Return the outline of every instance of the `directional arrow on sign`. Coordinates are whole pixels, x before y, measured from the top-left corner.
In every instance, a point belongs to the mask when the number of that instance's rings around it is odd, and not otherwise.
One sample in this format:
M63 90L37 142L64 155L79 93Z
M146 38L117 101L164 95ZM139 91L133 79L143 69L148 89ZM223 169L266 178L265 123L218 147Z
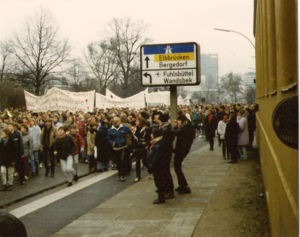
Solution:
M148 55L145 59L146 63L146 68L148 68L148 62L150 59L149 60Z
M149 75L150 78L150 84L152 84L152 78L151 74L148 74L147 71L144 75L143 73L143 76L148 77Z

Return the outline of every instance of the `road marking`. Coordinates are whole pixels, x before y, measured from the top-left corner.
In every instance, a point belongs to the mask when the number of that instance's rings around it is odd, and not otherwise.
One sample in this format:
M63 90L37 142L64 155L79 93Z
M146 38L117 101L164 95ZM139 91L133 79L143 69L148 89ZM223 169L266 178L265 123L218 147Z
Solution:
M91 178L78 183L72 186L56 192L45 197L39 199L23 206L13 210L9 212L11 214L18 218L22 217L30 213L48 205L54 202L70 195L80 190L100 181L109 177L117 173L116 169L115 171L109 170L111 171L105 172L103 173Z

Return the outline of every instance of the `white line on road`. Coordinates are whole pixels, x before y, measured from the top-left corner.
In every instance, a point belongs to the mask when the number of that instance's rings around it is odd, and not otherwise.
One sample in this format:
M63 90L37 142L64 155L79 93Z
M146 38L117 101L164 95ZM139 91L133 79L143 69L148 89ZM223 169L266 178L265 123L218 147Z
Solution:
M30 213L48 205L56 201L72 194L82 189L100 181L109 177L117 173L117 171L113 171L111 170L103 173L91 178L78 183L72 186L59 191L55 193L49 195L45 197L39 199L23 206L13 210L9 212L18 218L22 217Z

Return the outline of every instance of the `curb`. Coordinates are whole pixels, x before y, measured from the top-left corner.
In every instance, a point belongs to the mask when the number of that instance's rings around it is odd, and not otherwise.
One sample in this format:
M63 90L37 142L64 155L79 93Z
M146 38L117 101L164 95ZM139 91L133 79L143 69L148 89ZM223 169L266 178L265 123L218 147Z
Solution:
M9 206L20 202L28 198L30 198L38 195L46 191L48 191L63 185L68 183L66 182L68 181L64 181L57 184L46 188L30 194L23 197L10 202L4 204L0 206L0 209L2 209ZM92 174L94 173L89 173L85 174L79 176L78 175L79 179L87 176Z

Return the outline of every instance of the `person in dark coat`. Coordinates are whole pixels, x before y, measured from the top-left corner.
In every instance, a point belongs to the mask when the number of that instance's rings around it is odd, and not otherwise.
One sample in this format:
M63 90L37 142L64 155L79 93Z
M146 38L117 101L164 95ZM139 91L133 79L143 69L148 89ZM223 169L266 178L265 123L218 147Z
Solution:
M46 125L42 130L40 135L41 147L42 159L46 170L45 177L47 177L49 173L48 157L50 157L51 167L51 172L50 177L54 177L55 167L55 159L53 155L53 144L55 140L57 137L58 133L56 128L52 126L52 119L48 118L46 121Z
M95 140L95 145L97 148L97 154L95 154L97 158L98 164L98 172L108 171L108 167L110 159L112 155L112 148L110 144L107 139L107 134L108 130L107 123L103 120L102 122L101 120L101 125L99 129L96 133Z
M210 148L209 150L213 151L214 143L215 130L217 129L217 124L218 122L216 116L213 115L211 109L210 109L207 111L208 113L204 121L205 131L206 131L207 139L208 140L210 144Z
M142 161L144 165L147 169L149 168L147 160L147 149L150 144L151 136L149 128L146 125L146 120L142 117L138 117L136 120L136 127L131 129L132 135L133 133L133 147L135 156L136 164L136 178L133 182L138 182L141 178L141 164L140 160L142 159Z
M11 131L11 135L14 141L16 142L17 146L17 150L18 154L17 158L15 162L15 169L16 171L19 175L20 179L20 183L21 185L25 184L26 178L25 180L24 167L24 162L22 158L24 151L23 141L21 133L18 131L18 127L17 123L11 122L8 123L8 129Z
M180 115L174 122L174 130L172 131L175 136L177 136L176 146L174 150L175 155L174 160L174 166L178 181L179 187L174 191L178 191L179 194L186 194L191 193L191 191L189 187L186 179L182 171L182 163L184 159L187 155L192 145L194 136L193 137L194 128L189 120L184 115Z
M1 136L0 149L0 160L1 170L2 186L0 189L0 191L11 191L13 186L14 172L14 168L16 161L18 157L18 152L17 145L14 140L9 129L4 129L2 132Z
M237 163L238 157L239 157L238 146L238 140L239 128L239 124L237 123L237 119L235 115L231 113L229 122L227 124L225 134L225 138L228 151L231 157L231 161L227 162L230 163Z
M72 185L72 180L74 179L76 183L78 180L78 176L73 168L73 154L76 148L76 145L71 135L67 135L66 133L69 129L65 126L63 126L58 129L58 136L55 141L53 145L53 149L54 153L53 153L61 163L61 168L65 175L67 179L68 184L67 187L73 186Z
M168 122L169 118L169 114L161 114L158 119L159 125L158 129L154 133L155 139L151 140L150 144L152 145L151 151L148 159L151 163L150 168L153 173L155 185L156 185L158 194L158 199L154 200L153 204L160 204L164 203L166 199L174 198L174 186L172 178L170 171L170 164L172 155L174 135L172 133L172 125Z

